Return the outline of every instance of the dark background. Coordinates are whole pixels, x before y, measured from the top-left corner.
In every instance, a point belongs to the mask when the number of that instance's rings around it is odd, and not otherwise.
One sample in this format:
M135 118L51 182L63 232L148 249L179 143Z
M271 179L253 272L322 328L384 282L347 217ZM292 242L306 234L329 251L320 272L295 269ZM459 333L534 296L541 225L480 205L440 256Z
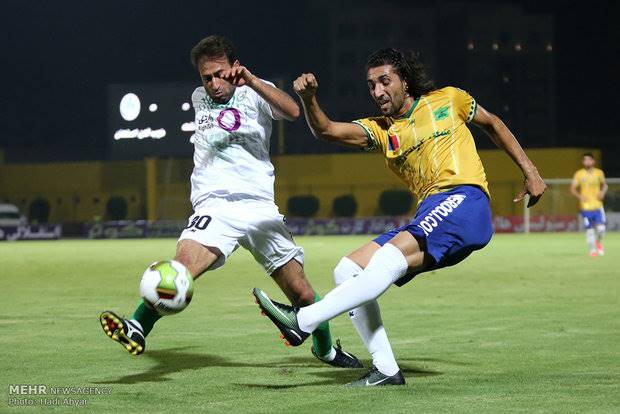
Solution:
M189 62L189 50L201 38L210 34L226 34L237 46L241 61L259 76L291 80L304 70L317 73L326 108L338 94L338 85L333 85L329 51L334 40L329 26L335 16L343 20L350 11L362 7L369 11L410 7L417 3L410 1L359 2L293 1L233 2L188 1L180 2L89 2L65 1L8 1L1 5L2 63L2 91L0 95L0 145L8 162L105 159L110 151L107 96L108 85L117 83L200 82ZM478 10L489 10L506 5L518 8L524 13L552 16L554 87L554 133L547 137L522 140L527 147L568 146L600 147L604 154L618 154L617 113L619 32L617 20L620 14L617 2L480 1L475 3ZM432 72L440 84L464 81L445 78L454 77L455 67L446 68L451 48L436 51ZM465 50L466 33L454 27L459 18L456 14L441 35ZM369 97L351 103L351 112L367 116ZM620 175L618 157L607 155L603 161L605 169ZM286 135L304 135L303 139L309 139L301 119ZM350 73L364 83L362 67ZM423 15L411 16L411 24L414 28ZM515 126L518 134L527 135L525 126ZM350 115L336 109L331 112L334 117ZM477 98L476 85L464 85ZM307 147L293 146L291 152L305 152ZM499 114L501 110L490 105L489 109ZM410 47L419 49L413 40ZM471 3L460 3L464 8ZM488 147L483 141L479 146Z

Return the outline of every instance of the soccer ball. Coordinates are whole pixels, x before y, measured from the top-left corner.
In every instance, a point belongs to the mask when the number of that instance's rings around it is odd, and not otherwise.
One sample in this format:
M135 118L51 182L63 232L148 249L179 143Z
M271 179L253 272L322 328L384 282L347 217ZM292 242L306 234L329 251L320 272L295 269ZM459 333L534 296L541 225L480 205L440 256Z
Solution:
M166 260L152 263L143 274L140 285L140 293L146 304L154 309L161 315L168 315L177 313L186 308L192 299L193 291L193 278L185 266L177 261L173 260Z

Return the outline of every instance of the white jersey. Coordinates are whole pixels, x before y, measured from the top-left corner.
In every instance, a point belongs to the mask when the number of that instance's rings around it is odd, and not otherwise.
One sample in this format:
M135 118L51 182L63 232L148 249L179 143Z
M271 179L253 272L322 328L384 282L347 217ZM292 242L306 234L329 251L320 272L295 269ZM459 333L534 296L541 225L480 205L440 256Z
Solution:
M274 201L274 168L269 158L270 138L272 127L272 119L276 119L269 104L252 89L247 86L239 86L235 91L229 102L222 104L216 103L207 95L204 87L196 88L192 95L192 101L195 111L195 120L196 130L191 140L194 144L194 168L191 177L191 200L194 210L199 209L202 203L210 198L247 198Z

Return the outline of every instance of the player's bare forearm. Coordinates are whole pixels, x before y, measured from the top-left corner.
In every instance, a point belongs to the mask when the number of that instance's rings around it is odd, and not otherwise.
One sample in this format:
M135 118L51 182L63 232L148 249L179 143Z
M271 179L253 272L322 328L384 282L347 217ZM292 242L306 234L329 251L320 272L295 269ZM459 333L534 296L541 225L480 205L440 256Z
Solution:
M365 132L361 126L351 123L331 121L321 108L316 98L316 92L318 88L318 83L314 75L310 74L303 74L293 82L293 86L296 93L301 98L307 123L314 137L347 146L361 148L365 148L368 144Z
M302 98L302 104L307 123L312 133L316 138L339 144L345 146L359 148L365 148L368 144L365 132L361 127L353 123L339 122L330 120L320 107L315 95Z
M602 186L601 191L603 194L604 196L608 190L608 185L605 181Z
M484 131L498 147L504 150L520 168L526 176L537 171L536 167L527 156L519 143L512 133L503 122L500 118L486 111L482 108L478 107L477 113L474 119L474 123ZM480 120L477 120L478 115L482 115ZM487 114L480 114L484 111Z
M248 82L248 86L255 90L271 107L276 113L285 119L292 121L296 120L300 115L300 111L299 107L292 97L285 92L264 82L255 76Z
M573 184L571 184L570 191L573 196L580 200L582 199L582 197L578 191L577 189L577 185Z
M288 120L294 120L298 118L300 114L299 106L296 103L288 94L264 82L250 72L248 68L240 64L237 60L231 68L221 72L219 76L237 86L241 86L246 85L255 90L270 106L272 110L282 117Z
M521 146L515 137L500 118L478 106L476 114L473 120L474 124L481 128L491 139L497 146L505 151L522 171L525 177L524 190L518 194L514 201L520 201L526 193L530 195L530 201L527 206L533 206L546 190L546 186L536 167L526 154Z
M315 95L302 98L302 104L306 121L313 135L317 138L330 141L334 141L334 137L329 134L330 125L332 122L320 107Z
M599 200L604 200L605 197L608 189L608 186L606 182L603 182L602 186L601 184L601 188L598 195Z

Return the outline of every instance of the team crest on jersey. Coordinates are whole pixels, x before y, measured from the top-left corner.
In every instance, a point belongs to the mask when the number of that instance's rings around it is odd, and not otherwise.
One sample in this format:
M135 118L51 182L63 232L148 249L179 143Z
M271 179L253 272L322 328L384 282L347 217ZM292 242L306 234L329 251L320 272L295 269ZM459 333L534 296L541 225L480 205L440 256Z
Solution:
M438 109L433 112L435 120L438 121L442 120L448 117L449 115L449 106L445 106Z
M218 125L223 129L229 132L236 131L240 127L241 123L241 115L239 111L235 108L226 108L220 112L217 118Z

